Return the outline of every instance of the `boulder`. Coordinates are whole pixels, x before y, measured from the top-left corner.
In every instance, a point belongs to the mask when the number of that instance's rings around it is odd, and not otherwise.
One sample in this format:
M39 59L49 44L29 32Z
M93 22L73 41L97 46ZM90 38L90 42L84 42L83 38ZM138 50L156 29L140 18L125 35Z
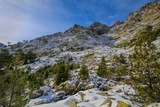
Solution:
M66 95L74 94L74 92L76 88L76 86L74 86L67 82L65 82L61 84L57 87L56 86L56 91L65 91Z
M117 107L132 107L130 105L122 101L118 101L117 104L118 102Z
M69 107L79 107L77 105L77 101L75 99L71 99L69 103L68 104Z
M81 97L82 102L83 101L85 96L87 95L82 92L78 92L78 93Z
M84 83L80 82L76 88L76 91L84 90L85 88L85 87Z
M65 91L61 91L57 93L54 99L54 101L57 101L65 99L66 98L65 94L66 95Z
M48 103L48 101L46 100L41 100L39 101L34 103L34 105L39 105Z
M35 90L37 91L33 91L30 96L31 99L34 99L39 97L43 95L44 91L42 90Z
M95 87L96 86L92 83L89 84L85 86L85 90L91 89Z
M104 85L100 85L99 88L99 90L104 91L108 91L108 86Z
M39 89L44 91L44 93L49 92L51 88L47 86L44 86Z
M101 106L109 104L108 105L107 107L111 107L112 103L111 99L110 98L106 98L108 99L105 99L103 103L102 102Z

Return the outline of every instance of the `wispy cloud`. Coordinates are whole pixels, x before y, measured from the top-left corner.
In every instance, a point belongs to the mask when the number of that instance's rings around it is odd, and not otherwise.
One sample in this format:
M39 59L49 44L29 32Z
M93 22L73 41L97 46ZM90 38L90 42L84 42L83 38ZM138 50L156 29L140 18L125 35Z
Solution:
M74 24L80 24L86 26L88 26L95 21L96 21L107 24L108 25L112 25L116 20L120 20L124 21L128 14L136 10L142 6L146 3L150 1L155 1L153 0L99 0L0 0L0 42L6 43L9 41L14 43L26 39L32 39L42 35L49 34L60 31L64 31L70 27Z
M57 0L53 0L51 3L51 0L0 0L0 42L6 43L9 41L13 42L13 43L17 42L18 38L20 41L24 39L32 39L43 34L51 33L60 30L56 28L62 28L62 30L65 28L59 27L56 26L60 26L59 24L53 15L60 14L64 14L66 13L64 9L62 7L62 3ZM49 29L50 24L52 27L52 32L51 31L49 32L50 27Z

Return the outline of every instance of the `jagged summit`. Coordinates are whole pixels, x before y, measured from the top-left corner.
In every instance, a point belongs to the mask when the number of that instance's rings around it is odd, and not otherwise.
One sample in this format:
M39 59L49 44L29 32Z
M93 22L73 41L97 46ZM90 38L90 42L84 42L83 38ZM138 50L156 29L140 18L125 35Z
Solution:
M86 27L76 24L74 26L65 31L65 33L71 33L75 34L76 33L81 32L81 31L86 29Z
M99 23L100 22L96 22L92 23L89 27L86 27L76 24L72 27L64 32L67 33L65 34L72 33L73 34L81 32L86 31L91 33L92 31L92 33L97 35L101 35L105 33L108 33L110 29L111 28L107 26L107 25Z
M100 35L105 34L103 33L108 33L110 29L111 28L107 26L107 25L99 23L100 22L93 22L95 23L91 24L91 27L90 25L88 29L94 32L95 34Z
M109 36L105 35L109 35L117 38L118 37L120 41L123 37L124 40L129 42L132 39L134 39L133 35L134 36L139 32L148 26L149 25L154 27L152 28L159 28L160 22L160 3L156 2L152 2L147 4L136 12L130 14L127 19L124 23L118 21L110 27L104 24L102 24L98 22L94 22L88 27L86 27L76 24L72 27L64 32L54 34L41 37L37 39L31 40L31 41L19 44L12 45L12 49L16 49L21 48L27 50L31 49L36 51L37 52L42 55L42 50L45 51L43 50L47 51L44 53L54 53L54 49L56 46L57 50L61 50L62 46L66 51L73 47L79 48L83 46L93 46L93 44L106 44L110 43L108 39ZM118 42L114 45L116 46L122 41Z
M71 28L75 28L84 27L82 26L77 24L73 24L75 25Z
M105 25L100 23L100 22L93 22L90 26L90 27L92 26L95 27L102 26Z
M61 32L50 35L43 36L32 40L30 41L26 41L23 43L19 43L11 46L11 48L14 52L15 51L19 49L22 49L26 51L31 50L36 51L34 52L38 53L38 56L43 56L47 55L52 56L56 55L58 53L66 51L70 51L82 49L82 48L85 49L98 45L102 45L111 46L114 44L115 40L108 36L107 35L110 30L110 26L109 28L107 25L96 22L95 22L88 27L86 27L76 24L72 27L64 32Z
M93 32L95 33L93 34L100 35L101 35L105 33L108 33L110 29L111 28L107 26L107 25L99 23L100 22L93 22L95 23L91 24L92 25L87 28Z

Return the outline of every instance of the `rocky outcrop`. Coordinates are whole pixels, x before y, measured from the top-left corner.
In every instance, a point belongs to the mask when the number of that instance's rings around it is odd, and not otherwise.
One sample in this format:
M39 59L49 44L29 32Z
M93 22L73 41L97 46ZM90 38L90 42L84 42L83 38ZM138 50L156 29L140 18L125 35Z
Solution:
M135 25L137 22L144 22L145 20L146 24L147 24L147 23L152 25L157 24L153 22L159 21L157 22L159 22L160 18L160 13L159 15L160 11L160 4L156 2L152 2L147 4L139 10L129 15L128 19L127 17L127 22L129 23L127 23L123 26L127 26L127 24L128 24L132 25L131 24ZM153 23L151 23L152 21Z
M77 105L77 101L75 99L71 99L69 103L68 104L69 107L79 107Z
M44 95L45 96L49 95L48 94L49 91L50 93L51 88L47 86L43 86L45 87L42 87L38 90L33 91L30 96L31 99L34 99Z
M99 23L100 22L95 22L88 27L81 26L76 24L71 28L65 31L65 34L70 35L83 34L83 35L87 34L94 35L101 35L105 33L108 33L110 29L111 28L107 26L107 25Z
M127 19L122 25L122 26L118 28L114 36L115 38L119 38L119 39L114 45L119 47L120 46L126 45L126 46L130 43L136 39L138 38L136 37L145 32L148 32L148 28L153 28L150 30L156 31L154 30L160 29L160 3L156 2L151 2L149 3L148 3L140 9L135 12L134 12L130 14L129 15Z
M61 91L59 92L58 92L56 96L55 96L53 100L56 101L62 100L68 97L64 96L66 95L65 91Z
M103 103L100 105L103 106L108 104L108 106L106 107L111 107L112 106L112 102L110 98L106 98L108 99L105 99Z
M111 28L115 29L116 28L120 25L124 23L122 22L118 20L118 21L115 22L111 27Z
M107 25L99 23L100 22L94 22L88 29L95 33L95 34L100 35L105 34L103 33L108 33L110 29Z
M72 85L67 82L65 82L56 87L56 91L63 91L67 94L66 95L74 94L75 92L76 86Z
M34 99L39 97L43 95L44 91L42 90L35 90L37 91L33 91L30 96L31 99Z
M160 27L159 24L160 26L160 3L156 2L150 2L152 3L148 3L143 7L137 11L130 14L129 15L127 19L124 23L122 27L119 29L117 33L122 35L124 33L130 33L130 34L134 32L135 31L139 31L140 29L145 27L149 25L150 26L154 26L152 27L156 28Z
M83 31L84 30L88 29L87 28L83 26L81 26L77 24L74 25L74 26L69 29L65 31L65 34L69 34L69 35L78 33Z
M118 101L117 104L118 102L117 107L132 107L130 105L122 101Z

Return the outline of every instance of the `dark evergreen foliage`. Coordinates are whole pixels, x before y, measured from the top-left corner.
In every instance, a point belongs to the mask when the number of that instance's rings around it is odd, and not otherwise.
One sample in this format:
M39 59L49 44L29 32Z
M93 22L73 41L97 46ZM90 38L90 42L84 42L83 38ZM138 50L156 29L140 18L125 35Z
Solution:
M11 59L12 57L7 49L1 49L0 52L0 71L3 72L1 70L3 67L11 62Z
M106 63L105 57L102 57L100 64L98 68L98 70L97 74L102 77L106 77L107 68Z
M23 65L23 61L21 61L21 59L19 55L20 54L15 54L17 55L12 56L12 60L10 59L11 60L10 63L9 63L4 66L4 74L2 75L0 75L0 87L1 85L0 92L1 90L0 95L0 105L3 105L9 107L21 107L25 105L27 98L26 100L26 95L25 91L26 87L26 76L23 69L18 68L18 66L22 66Z
M83 65L82 66L79 72L79 76L81 80L85 80L88 79L89 75L89 71L87 67L88 66Z
M55 84L58 85L62 83L63 82L67 81L69 79L70 75L69 71L70 69L70 65L66 64L65 62L61 62L61 63L56 64L54 68L54 70L56 73L56 75L54 79L55 80Z
M131 55L130 55L129 59L131 64L130 69L131 67L131 73L132 81L133 79L132 85L136 91L136 93L134 96L134 100L139 102L146 103L160 102L160 83L159 85L160 77L160 60L159 62L160 57L160 53L156 51L156 47L152 44L147 44L147 43L139 47L135 47L134 53Z

